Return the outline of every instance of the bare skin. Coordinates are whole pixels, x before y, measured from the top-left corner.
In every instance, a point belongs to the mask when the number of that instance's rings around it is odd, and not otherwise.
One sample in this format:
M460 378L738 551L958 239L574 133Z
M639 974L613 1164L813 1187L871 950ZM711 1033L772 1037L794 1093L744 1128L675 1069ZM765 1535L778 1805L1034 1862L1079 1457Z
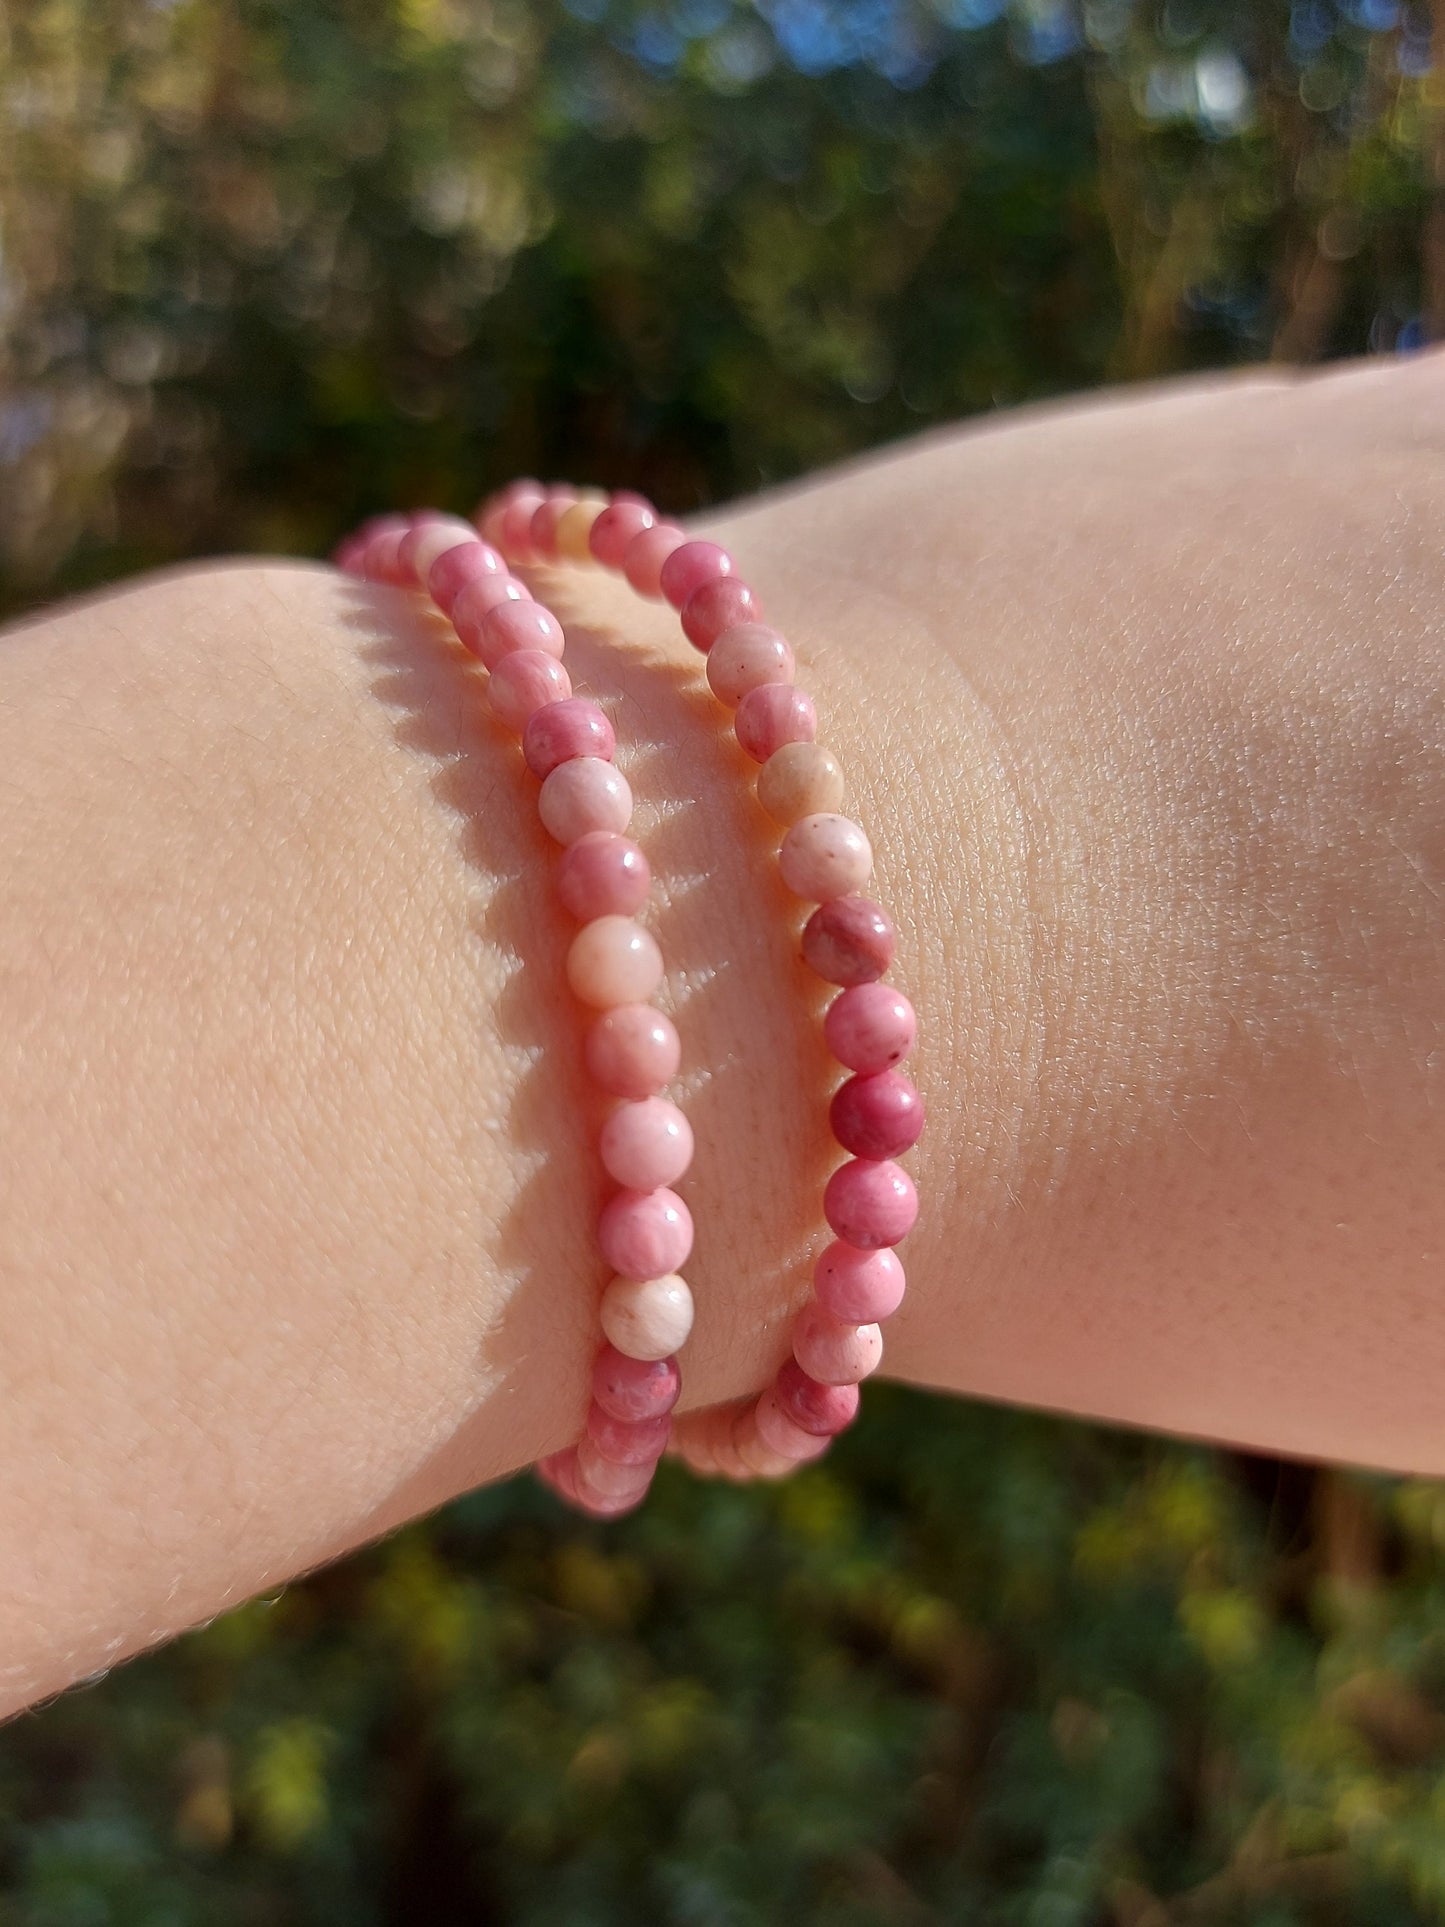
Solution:
M905 1249L913 1292L888 1334L887 1372L904 1380L1277 1450L1438 1474L1445 1454L1445 362L1147 392L938 437L712 519L789 635L878 854L878 894L898 914L902 981L919 1006L930 1128L913 1162L927 1211ZM0 940L0 1275L6 1300L0 1438L0 1706L13 1709L568 1440L582 1413L595 1307L593 1126L530 779L478 708L476 674L411 600L294 564L235 563L148 581L20 627L0 648L0 857L8 893ZM698 1225L688 1409L755 1390L784 1354L828 1162L818 990L791 955L796 917L772 871L766 829L673 617L580 570L547 585L572 622L574 678L613 707L661 890L654 919L669 965L700 1152L687 1187Z

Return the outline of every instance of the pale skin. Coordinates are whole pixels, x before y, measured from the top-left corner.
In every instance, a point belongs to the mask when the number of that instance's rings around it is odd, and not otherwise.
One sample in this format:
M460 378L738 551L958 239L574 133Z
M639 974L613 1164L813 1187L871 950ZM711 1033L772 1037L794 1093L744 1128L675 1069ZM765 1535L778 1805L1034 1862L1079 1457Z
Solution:
M797 652L901 930L898 979L918 1004L929 1130L911 1161L926 1209L904 1250L913 1289L887 1334L886 1373L907 1381L1289 1453L1440 1474L1445 1453L1445 363L1435 360L1136 393L938 436L698 524L729 543ZM410 601L302 564L238 562L141 582L17 627L0 650L1 821L0 1174L0 1707L21 1706L566 1442L578 1429L596 1317L594 1124L532 782L478 706L476 673ZM699 1154L686 1188L698 1225L686 1410L756 1390L785 1353L828 1162L820 989L793 959L794 911L775 876L766 826L672 614L581 570L549 579L577 682L613 709L659 886L651 919L667 956Z

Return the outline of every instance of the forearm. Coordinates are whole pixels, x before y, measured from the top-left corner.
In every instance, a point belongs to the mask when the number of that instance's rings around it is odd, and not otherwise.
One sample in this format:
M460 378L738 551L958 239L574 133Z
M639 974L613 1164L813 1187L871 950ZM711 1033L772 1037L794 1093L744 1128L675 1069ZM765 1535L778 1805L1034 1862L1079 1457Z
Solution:
M1440 1014L1445 1001L1438 543L1445 493L1394 444L1387 488L1360 489L1357 451L1336 492L1307 448L1308 492L1246 407L1215 429L1198 413L1174 481L1164 460L1189 397L939 444L720 520L815 690L901 927L900 979L919 1005L929 1128L914 1160L926 1211L904 1251L914 1289L887 1336L894 1375L1271 1446L1437 1470L1445 1461L1434 1417L1442 1375ZM599 1278L590 1233L599 1188L545 846L515 754L480 714L473 672L407 602L307 570L242 568L137 589L22 632L0 657L0 757L14 800L0 824L12 900L0 944L10 1018L0 1069L11 1142L0 1226L7 1323L0 1638L20 1701L565 1441L579 1421ZM819 990L791 957L794 922L736 751L712 718L672 617L584 574L559 584L576 679L616 709L654 871L699 1152L688 1192L698 1228L688 1405L758 1387L786 1348L827 1163Z

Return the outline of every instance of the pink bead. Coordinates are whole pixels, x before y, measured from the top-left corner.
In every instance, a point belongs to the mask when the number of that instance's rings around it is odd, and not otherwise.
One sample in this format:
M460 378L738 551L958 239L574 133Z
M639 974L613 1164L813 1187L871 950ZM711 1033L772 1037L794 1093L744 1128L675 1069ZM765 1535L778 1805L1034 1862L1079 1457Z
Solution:
M871 1374L881 1361L883 1350L882 1335L876 1322L854 1323L841 1321L816 1301L802 1307L792 1331L794 1359L810 1377L823 1384L834 1386L856 1385Z
M500 519L500 540L497 544L512 563L524 562L533 558L530 535L532 517L545 498L545 492L540 485L517 484L508 493L508 499Z
M858 1412L859 1396L857 1385L827 1385L815 1380L791 1358L779 1369L773 1390L780 1411L802 1430L815 1436L834 1436L850 1425Z
M528 538L532 549L538 556L550 561L557 560L556 532L560 517L578 501L577 491L565 485L554 485L547 489L543 500L534 511L529 526Z
M689 640L705 654L726 628L741 624L761 621L762 608L754 591L735 576L720 576L704 582L691 594L681 610L681 625Z
M792 648L779 633L764 624L748 622L726 629L713 644L707 655L707 677L714 694L727 706L735 709L750 691L766 684L791 683L795 668Z
M877 1074L901 1062L912 1051L916 1038L916 1016L909 999L889 985L869 981L844 990L831 1004L824 1019L824 1036L833 1055L846 1067L861 1074ZM815 912L810 925L829 912L843 910L862 899L841 898Z
M637 1100L659 1091L676 1076L680 1061L680 1043L676 1029L668 1018L648 1004L636 1003L607 1010L589 1029L584 1044L584 1060L590 1076L601 1090L611 1095Z
M850 1077L835 1093L830 1106L830 1126L839 1145L856 1156L869 1159L886 1159L900 1156L916 1143L923 1128L925 1114L922 1099L912 1082L900 1071L890 1069L875 1074Z
M640 1501L650 1487L657 1460L657 1454L629 1464L607 1455L589 1433L585 1432L575 1448L577 1469L576 1482L579 1494L603 1500L609 1512ZM618 1422L605 1421L609 1426Z
M548 832L560 844L571 845L587 835L600 832L617 833L625 830L632 816L633 798L626 777L610 762L596 756L581 756L558 764L545 778L538 799L539 816Z
M450 616L460 591L470 582L484 576L506 574L506 564L497 550L480 539L468 544L459 544L443 553L432 565L427 580L428 593L443 613Z
M680 1393L681 1379L676 1358L645 1362L625 1355L609 1344L604 1344L597 1354L592 1373L592 1398L607 1416L627 1423L655 1419L672 1412Z
M571 1505L578 1505L576 1446L569 1446L565 1450L550 1454L536 1462L534 1469L540 1480Z
M502 542L502 526L508 504L508 492L504 490L492 495L479 505L474 514L473 520L483 541L500 550Z
M672 1423L669 1413L632 1420L615 1418L595 1400L589 1410L586 1423L587 1434L605 1457L617 1464L639 1466L654 1464L662 1455L668 1442Z
M598 1010L646 1002L662 982L662 956L651 934L630 918L606 915L584 924L570 944L566 962L567 978L576 997Z
M514 576L488 573L465 583L453 599L450 618L460 641L472 654L478 655L482 647L482 629L487 614L501 602L532 600L530 590Z
M805 900L822 903L854 891L872 874L872 849L862 828L845 816L825 811L805 816L787 831L779 852L779 869L786 887Z
M599 1299L599 1321L606 1339L625 1355L642 1360L665 1359L680 1350L690 1334L694 1317L693 1299L686 1281L674 1273L658 1279L639 1281L613 1277Z
M770 1387L759 1398L754 1408L754 1423L759 1437L770 1450L797 1464L816 1458L828 1448L829 1436L806 1430L784 1411L774 1390Z
M896 950L896 931L887 913L875 901L850 893L822 904L810 917L802 932L801 952L805 962L826 981L843 986L859 986L873 983L889 968Z
M572 697L538 711L528 721L523 737L523 752L528 766L537 777L544 779L561 763L580 757L611 760L615 749L615 734L609 719L595 703L586 698Z
M639 532L628 545L623 560L623 571L631 587L639 594L654 598L661 597L661 571L667 560L687 539L683 530L670 523L656 523Z
M728 578L733 574L735 565L731 556L717 544L701 540L690 540L674 549L663 564L658 578L663 597L680 611L704 584Z
M576 839L564 852L557 869L557 887L562 903L571 915L584 922L609 914L630 916L646 901L652 875L644 853L636 843L622 835L606 832L593 832Z
M824 1216L838 1238L858 1248L868 1250L895 1245L913 1228L919 1206L915 1189L906 1171L892 1161L854 1159L833 1172L824 1190Z
M762 764L786 743L812 742L816 737L817 719L814 704L806 693L790 684L768 683L753 688L742 697L735 715L735 729L739 745L750 758Z
M520 735L529 716L544 705L564 699L572 694L570 679L563 664L554 656L535 649L523 649L502 657L492 672L487 688L487 701L492 715L506 727Z
M694 1148L693 1133L686 1117L674 1103L657 1095L637 1101L621 1103L605 1120L599 1136L599 1151L604 1168L619 1184L642 1192L672 1184L685 1173L691 1162Z
M597 1238L604 1259L618 1275L637 1280L653 1279L678 1270L686 1262L693 1245L693 1223L685 1202L670 1189L621 1190L604 1207L599 1218Z
M814 1267L814 1290L819 1303L837 1318L850 1323L875 1323L892 1315L902 1302L907 1282L903 1267L892 1248L862 1250L838 1240L824 1249Z
M410 530L410 520L399 518L396 523L384 526L369 536L358 560L361 573L369 580L400 586L406 585L410 579L409 572L402 563L400 555L401 544Z
M655 526L659 518L652 506L615 495L593 524L589 536L589 547L596 560L608 567L621 570L629 546L634 538L644 530Z
M479 539L473 526L461 518L425 511L416 517L408 534L403 538L399 548L399 561L419 586L426 587L432 566L439 557L460 545L476 546Z
M532 599L505 599L497 602L484 616L474 652L487 668L494 671L505 656L521 651L539 651L561 661L565 647L564 631L558 619L541 604Z

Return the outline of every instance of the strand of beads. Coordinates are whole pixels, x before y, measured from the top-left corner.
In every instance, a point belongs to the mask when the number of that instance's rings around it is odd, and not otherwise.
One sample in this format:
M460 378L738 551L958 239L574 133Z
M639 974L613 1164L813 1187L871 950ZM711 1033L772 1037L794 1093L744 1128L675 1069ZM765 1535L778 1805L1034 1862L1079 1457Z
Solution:
M882 980L897 947L888 913L861 892L872 872L872 851L863 829L841 813L845 784L839 762L818 741L815 705L794 683L794 654L783 636L763 622L759 598L738 576L730 554L664 520L645 498L625 492L601 499L527 482L492 497L480 525L512 561L594 560L623 575L638 593L671 603L689 640L705 655L707 680L719 702L732 712L738 745L758 765L757 798L782 835L777 859L785 885L814 908L801 933L801 954L813 972L840 990L823 1020L827 1045L850 1075L833 1094L828 1117L834 1138L848 1156L826 1183L822 1208L835 1237L814 1264L813 1296L795 1321L791 1354L766 1392L742 1409L718 1408L674 1448L696 1469L736 1478L782 1476L820 1453L857 1415L860 1384L882 1360L881 1324L902 1302L906 1277L894 1249L917 1218L916 1189L897 1159L917 1142L924 1120L923 1100L898 1066L913 1048L917 1023L909 1000Z
M597 1242L613 1275L600 1296L603 1341L594 1364L590 1407L579 1443L540 1462L540 1476L568 1501L598 1516L615 1516L640 1504L667 1443L681 1383L676 1354L691 1329L694 1302L678 1269L689 1257L694 1229L686 1205L671 1187L692 1161L693 1137L683 1112L661 1092L677 1073L680 1043L670 1020L649 1002L662 980L662 959L652 935L636 919L650 891L650 869L642 849L627 834L632 812L631 788L614 763L613 727L598 705L571 692L561 623L510 570L500 550L462 519L426 512L373 520L340 546L336 565L370 580L425 590L487 672L486 707L520 742L527 766L540 783L537 798L540 821L563 850L555 878L562 905L580 925L567 953L567 976L575 995L593 1014L583 1047L594 1084L617 1101L602 1125L599 1146L603 1166L619 1187L601 1210ZM534 521L554 554L567 502L524 487L510 495L504 533L511 556L526 555Z

